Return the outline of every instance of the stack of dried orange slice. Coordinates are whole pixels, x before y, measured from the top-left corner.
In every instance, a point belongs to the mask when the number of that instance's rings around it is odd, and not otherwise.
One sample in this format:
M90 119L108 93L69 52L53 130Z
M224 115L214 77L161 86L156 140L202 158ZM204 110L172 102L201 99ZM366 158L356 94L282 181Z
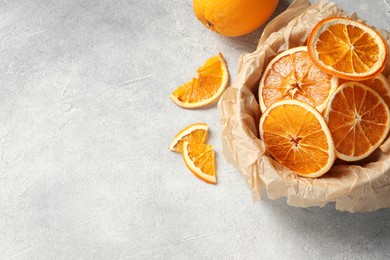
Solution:
M262 76L259 87L259 101L262 114L260 121L260 136L267 146L269 154L280 163L300 176L309 177L320 177L328 171L336 158L346 161L358 161L368 156L379 147L388 134L390 125L390 85L386 77L381 74L385 67L388 50L387 44L376 30L363 23L347 18L333 17L321 21L314 27L309 36L307 46L290 49L279 54L268 64Z
M208 125L204 123L196 123L186 127L179 132L175 137L171 143L168 148L172 151L181 153L183 157L185 163L191 172L196 176L204 181L212 184L216 184L215 156L212 145L206 144L208 136Z

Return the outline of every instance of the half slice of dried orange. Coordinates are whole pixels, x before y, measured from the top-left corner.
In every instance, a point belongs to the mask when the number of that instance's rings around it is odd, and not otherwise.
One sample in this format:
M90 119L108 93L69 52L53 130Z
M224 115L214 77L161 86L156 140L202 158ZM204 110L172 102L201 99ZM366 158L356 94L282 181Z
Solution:
M366 86L361 83L355 82L348 82L341 85L333 94L329 102L325 118L332 134L336 149L336 155L341 159L347 161L355 161L363 159L369 155L383 142L389 131L390 122L389 109L385 102L377 92Z
M190 143L196 143L201 144L206 143L208 136L208 125L204 123L196 123L188 126L181 130L174 138L168 148L169 150L177 152L182 152L183 144L184 140Z
M320 70L312 61L308 54L306 45L290 49L281 53L271 60L264 72L259 85L259 102L262 113L272 104L278 101L292 99L301 101L314 107L321 112L325 109L329 97L336 88L338 84L338 79Z
M260 120L260 134L261 138L265 143L269 152L277 161L297 174L304 177L318 177L326 173L331 167L335 159L335 155L334 146L331 133L323 117L317 110L305 103L295 100L282 100L271 105L263 114Z
M334 75L338 77L353 80L362 80L371 78L378 74L383 70L388 52L388 48L386 43L378 32L365 24L348 18L338 17L332 17L320 21L312 30L308 38L308 49L310 56L315 64L327 73Z
M220 52L219 54L208 59L203 66L199 67L197 70L198 77L194 78L188 82L174 90L170 97L173 102L179 106L185 108L195 108L204 107L213 104L218 101L228 84L229 80L229 73L223 56Z
M183 158L187 166L193 174L204 181L212 184L216 184L216 173L215 158L215 154L211 145L205 144L198 144L190 143L185 141L183 144L183 153L182 151Z

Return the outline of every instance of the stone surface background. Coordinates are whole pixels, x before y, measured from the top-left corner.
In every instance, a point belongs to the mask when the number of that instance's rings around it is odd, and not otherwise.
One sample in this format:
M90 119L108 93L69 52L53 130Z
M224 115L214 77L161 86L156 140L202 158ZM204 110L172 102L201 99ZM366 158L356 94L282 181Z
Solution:
M283 199L274 201L266 199L254 204L249 190L237 170L224 159L221 149L219 121L217 107L191 111L178 108L167 97L177 86L193 77L196 68L209 57L220 51L225 55L233 81L240 53L254 51L262 29L240 38L224 38L206 29L194 18L191 0L149 1L68 0L64 1L17 0L0 2L0 259L390 259L390 209L364 214L337 212L332 204L322 208L296 208L288 206ZM208 123L211 131L209 142L216 148L219 185L209 185L194 177L186 168L179 154L169 152L167 147L176 132L186 125L200 121ZM356 12L374 26L390 30L389 1L338 0L338 4L348 12ZM282 12L291 1L281 0L276 14Z

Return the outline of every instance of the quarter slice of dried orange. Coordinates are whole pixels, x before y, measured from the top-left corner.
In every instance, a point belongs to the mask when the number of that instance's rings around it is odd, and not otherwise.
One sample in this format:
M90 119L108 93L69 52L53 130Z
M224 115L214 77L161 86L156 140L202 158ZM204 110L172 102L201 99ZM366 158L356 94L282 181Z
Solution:
M305 46L290 49L281 53L271 60L264 72L259 85L259 102L262 113L272 104L281 100L295 99L306 103L314 107L321 112L325 109L330 95L336 88L338 84L338 79L320 70L312 61Z
M182 152L183 142L186 141L190 143L197 143L199 144L206 143L208 136L208 125L204 123L196 123L188 126L183 129L176 135L171 143L168 148L169 150L177 152Z
M388 48L386 43L378 32L365 24L348 18L338 17L332 17L320 21L312 30L308 38L308 49L310 56L315 64L327 73L334 75L338 77L353 80L362 80L371 78L378 74L383 70L388 52Z
M170 97L173 102L179 106L185 108L195 108L204 107L213 104L218 101L228 84L229 80L229 73L223 56L220 52L219 54L208 59L203 66L199 67L197 70L198 77L194 78L188 82L174 90Z
M361 83L355 82L348 82L341 85L333 94L329 102L325 117L333 138L335 144L337 157L346 161L355 161L363 159L369 155L383 142L389 131L390 120L389 109L385 102L377 92L366 86Z
M183 153L182 151L183 158L187 166L193 174L204 181L212 184L216 184L216 175L215 158L215 154L211 145L205 144L198 144L190 143L185 141L183 144Z
M305 103L295 100L282 100L271 105L263 114L260 120L260 135L272 157L276 159L277 161L297 174L304 177L318 177L326 173L331 167L335 159L335 155L334 146L331 133L324 119L317 110Z

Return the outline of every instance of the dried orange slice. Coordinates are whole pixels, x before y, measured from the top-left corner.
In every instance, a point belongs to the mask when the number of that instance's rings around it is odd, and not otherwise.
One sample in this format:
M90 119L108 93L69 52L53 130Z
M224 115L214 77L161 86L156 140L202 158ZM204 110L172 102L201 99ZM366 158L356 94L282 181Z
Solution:
M272 104L280 100L295 99L306 103L314 107L321 112L325 109L330 95L336 88L338 84L338 79L321 71L312 61L305 46L290 49L281 53L271 60L264 72L259 85L259 102L262 113Z
M322 20L314 27L309 36L307 45L309 53L315 64L326 72L335 76L352 80L362 80L371 78L380 73L384 68L388 50L387 44L376 30L364 24L348 18L337 17L333 17Z
M341 85L333 94L329 102L325 117L332 135L336 149L336 155L341 159L347 161L355 161L363 159L369 155L382 143L389 131L389 109L385 102L378 93L361 83L355 82L348 82Z
M260 135L273 158L297 174L304 177L318 177L326 173L331 167L335 159L335 155L334 146L331 133L324 119L317 110L305 103L295 100L282 100L271 105L263 114L260 120Z
M174 90L170 97L174 103L183 108L198 108L213 104L218 100L228 85L229 75L227 67L224 58L220 52L219 54L208 59L203 66L197 69L198 77L193 79Z
M206 142L208 137L208 125L204 123L196 123L188 126L183 129L176 135L171 143L168 148L169 150L177 152L182 152L183 142L186 141L190 143L197 143L201 144Z
M390 84L386 77L381 73L376 76L376 77L365 80L359 82L371 88L377 92L384 100L388 107L390 107ZM340 78L339 83L340 85L350 81L341 79Z
M183 153L182 151L183 158L187 166L193 174L204 181L212 184L216 184L216 178L215 155L212 146L207 144L195 144L184 141L183 146Z

